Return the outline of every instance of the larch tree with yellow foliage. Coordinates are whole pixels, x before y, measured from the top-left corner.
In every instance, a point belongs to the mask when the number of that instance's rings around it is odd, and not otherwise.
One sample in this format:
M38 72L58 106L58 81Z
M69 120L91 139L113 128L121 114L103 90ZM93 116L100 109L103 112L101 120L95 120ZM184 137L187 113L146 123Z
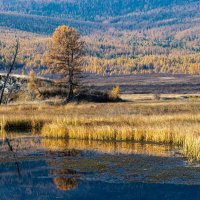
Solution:
M68 95L66 99L66 103L67 102L73 99L74 95L74 89L78 87L82 76L82 67L84 47L84 43L85 42L81 41L79 32L72 28L67 26L59 26L55 31L50 41L49 49L45 56L45 62L48 67L48 71L55 74L60 74L62 80L66 85L68 89Z

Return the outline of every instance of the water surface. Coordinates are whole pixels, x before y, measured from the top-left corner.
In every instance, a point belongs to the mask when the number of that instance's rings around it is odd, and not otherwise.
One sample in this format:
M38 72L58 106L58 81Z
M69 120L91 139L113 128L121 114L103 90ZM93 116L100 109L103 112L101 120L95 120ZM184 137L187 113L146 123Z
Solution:
M175 199L179 200L188 199L200 199L200 167L196 164L190 164L180 155L175 147L164 145L145 143L117 142L105 142L73 140L58 140L41 138L37 135L25 134L8 134L9 141L2 137L0 141L0 192L1 200L14 199L40 199L44 200L63 199L121 199L125 200L134 199L171 199Z

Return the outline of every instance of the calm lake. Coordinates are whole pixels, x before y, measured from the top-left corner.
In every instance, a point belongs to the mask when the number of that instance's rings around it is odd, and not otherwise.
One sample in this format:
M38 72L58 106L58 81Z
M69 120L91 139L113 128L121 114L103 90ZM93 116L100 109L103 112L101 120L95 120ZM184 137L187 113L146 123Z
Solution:
M200 165L187 163L186 159L182 158L177 149L171 146L146 143L112 142L106 142L71 140L66 140L44 139L36 135L15 133L6 136L10 140L6 140L5 135L1 137L0 142L0 200L16 200L27 199L31 200L35 199L48 200L60 199L87 200L109 199L122 200L142 199L146 200L193 200L200 199Z

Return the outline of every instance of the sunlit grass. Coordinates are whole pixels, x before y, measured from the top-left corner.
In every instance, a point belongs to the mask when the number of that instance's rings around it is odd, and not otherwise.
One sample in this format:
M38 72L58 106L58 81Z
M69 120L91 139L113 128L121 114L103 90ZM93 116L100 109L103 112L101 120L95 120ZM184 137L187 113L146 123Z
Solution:
M86 104L71 104L64 106L49 106L44 104L40 105L24 105L18 106L0 107L1 130L5 129L8 131L27 129L31 129L36 131L40 130L43 137L52 138L65 138L86 140L91 141L95 140L102 141L143 141L177 145L180 147L184 155L191 159L200 160L200 101L183 100L163 101L146 101L144 102L140 102L130 103L132 102L110 104L112 103L100 104L94 104L90 103Z
M185 114L183 115L173 114L175 115L143 116L137 116L106 118L102 119L102 118L85 119L85 123L82 121L77 121L74 119L66 119L55 122L49 124L45 124L42 130L42 135L46 137L67 138L74 139L97 140L101 140L108 141L106 140L117 141L143 141L165 143L169 144L173 144L184 147L188 146L189 140L191 137L195 140L199 137L200 123L200 115Z

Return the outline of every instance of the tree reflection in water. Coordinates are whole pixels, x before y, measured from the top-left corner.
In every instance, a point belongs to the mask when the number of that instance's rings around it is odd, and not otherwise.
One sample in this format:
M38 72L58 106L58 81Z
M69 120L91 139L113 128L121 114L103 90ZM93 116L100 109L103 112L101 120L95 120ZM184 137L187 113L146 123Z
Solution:
M56 185L57 189L61 190L66 191L73 189L75 189L78 185L78 181L74 178L72 177L70 178L66 176L72 175L71 176L76 174L76 171L72 170L52 170L51 173L56 176L53 179L54 184Z
M71 169L66 169L62 164L62 160L64 158L67 159L67 157L75 157L79 155L80 155L80 151L74 150L75 149L70 150L66 148L64 150L61 145L60 147L59 144L55 145L55 141L53 144L58 147L57 151L53 151L52 149L52 145L49 143L45 143L45 148L49 149L49 152L46 153L49 158L49 156L52 158L62 158L62 159L52 159L46 162L51 168L51 170L49 170L50 175L53 177L53 182L58 190L67 191L74 189L78 186L78 180L76 179L77 175L78 175L76 171Z

